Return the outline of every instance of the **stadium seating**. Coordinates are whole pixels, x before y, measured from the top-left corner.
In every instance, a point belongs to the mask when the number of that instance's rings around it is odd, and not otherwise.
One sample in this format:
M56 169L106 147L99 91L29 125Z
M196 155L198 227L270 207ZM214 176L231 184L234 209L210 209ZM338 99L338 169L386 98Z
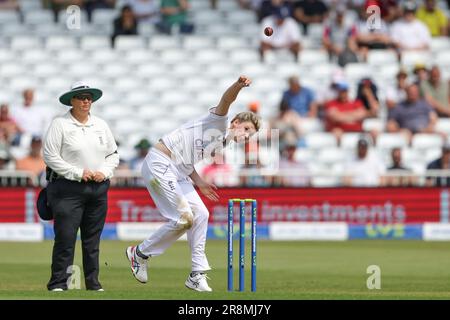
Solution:
M394 148L403 148L407 146L408 144L406 137L402 134L398 133L382 133L378 136L377 141L377 145L376 145L378 149L383 149L388 150Z
M412 147L416 149L423 150L427 150L431 148L441 148L443 144L443 138L441 135L435 134L424 134L418 133L413 136L412 143Z
M319 149L335 147L337 146L337 141L334 135L330 134L331 133L319 132L314 132L310 133L305 136L306 146L314 150L315 149Z
M20 91L31 86L38 90L37 102L60 113L63 109L56 98L62 91L67 90L73 81L85 79L104 90L104 96L94 106L95 113L107 119L120 140L124 158L130 158L134 153L133 145L143 136L151 138L153 142L161 135L192 117L199 116L209 107L216 105L225 89L241 74L249 74L254 84L240 95L233 106L232 113L245 110L250 102L259 101L261 115L266 122L277 113L282 93L287 87L287 77L297 75L304 86L319 91L328 86L333 75L340 69L321 48L323 24L312 24L302 40L303 49L297 62L289 51L269 52L262 63L258 51L261 29L253 12L240 10L236 1L218 1L218 10L212 10L207 0L191 0L190 18L196 25L196 32L191 35L179 35L167 36L158 34L154 26L141 24L139 28L140 36L118 36L115 40L115 48L111 47L112 21L119 15L119 10L99 9L94 11L91 24L87 23L86 14L82 14L82 28L78 30L67 30L67 12L59 12L59 23L54 23L53 12L40 8L38 0L21 0L24 23L16 12L0 12L0 80L4 86L0 90L0 101L15 104L21 101ZM404 52L400 64L394 51L370 50L366 63L351 63L341 70L351 85L351 96L355 95L356 84L362 77L371 76L379 88L381 116L363 121L363 131L380 131L374 151L380 154L387 164L390 160L389 150L394 147L402 148L405 162L416 172L423 172L428 162L439 156L443 138L437 135L415 135L410 146L404 135L384 133L386 109L384 103L386 88L395 83L395 76L402 65L410 72L416 63L435 61L441 68L445 79L450 78L450 41L445 37L432 38L431 52ZM323 123L317 119L303 119L302 126L306 147L297 149L296 159L308 163L312 172L330 171L339 172L346 157L354 151L360 133L347 133L342 136L339 147L334 136L324 131ZM336 182L336 178L320 176L313 179L313 186L329 186ZM448 119L438 119L437 131L450 135L450 123ZM356 15L349 13L346 18L353 22Z

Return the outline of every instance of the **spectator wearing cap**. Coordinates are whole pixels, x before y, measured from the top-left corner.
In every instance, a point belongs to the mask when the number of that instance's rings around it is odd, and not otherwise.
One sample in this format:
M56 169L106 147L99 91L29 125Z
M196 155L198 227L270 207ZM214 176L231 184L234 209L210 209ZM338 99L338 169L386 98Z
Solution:
M369 187L383 186L385 182L383 177L386 170L384 165L375 152L369 150L370 144L369 140L365 137L359 139L357 143L356 154L353 158L346 162L344 166L344 171L343 184L346 186Z
M319 88L316 95L316 101L318 104L318 114L319 118L323 118L323 114L325 106L325 104L329 101L336 99L337 95L337 88L338 84L345 81L345 77L344 73L342 69L338 69L333 72L330 81L330 85Z
M29 154L25 157L17 160L15 166L17 170L25 171L31 174L39 181L41 177L45 172L46 166L42 154L42 141L40 137L36 136L32 137Z
M129 166L131 170L139 171L140 172L142 165L142 164L152 145L151 144L148 140L144 138L139 141L134 147L137 152L137 156L130 160L130 164Z
M434 160L427 165L427 170L450 170L450 142L446 141L442 148L442 154L438 159ZM445 187L450 186L450 176L446 175L444 176L428 175L426 181L426 186Z
M70 90L60 96L59 100L61 104L71 107L69 111L53 120L47 132L44 142L44 160L48 168L48 176L49 182L46 190L49 206L53 212L55 236L53 250L50 281L46 284L49 291L62 291L67 290L67 281L70 275L67 271L69 266L73 265L74 255L78 229L81 235L85 284L87 290L104 291L99 281L99 250L100 238L105 222L107 210L107 194L113 172L119 162L116 143L107 123L103 120L91 114L92 103L98 100L102 95L102 91L96 88L92 88L83 82L77 82L72 85Z
M337 59L340 66L345 66L345 64L358 61L357 52L357 48L355 39L356 33L356 29L353 23L348 23L345 19L346 7L341 5L336 8L335 17L329 21L325 26L322 41L324 47L327 51L331 60Z
M20 136L23 131L22 130L12 118L9 114L9 108L8 104L2 104L0 107L0 132L2 129L5 133L7 141L12 145L16 145L19 144L20 140Z
M348 132L362 132L362 122L369 114L368 112L360 100L351 100L348 92L349 86L347 82L342 82L335 85L338 92L337 98L326 103L325 107L326 127L327 131L333 133L339 142L343 133Z
M389 111L388 115L387 130L389 132L399 132L404 134L410 141L414 133L436 133L435 129L435 125L437 121L437 116L430 104L424 99L420 97L420 93L417 84L411 84L406 88L407 96L406 100L401 102L394 108Z
M424 23L430 31L432 37L447 36L448 32L448 18L443 10L438 8L435 0L425 0L423 5L418 9L416 15L417 19Z
M318 107L315 101L315 95L313 91L309 88L301 85L298 76L291 76L288 80L289 85L289 89L284 92L282 99L288 104L289 108L295 111L302 117L317 117L317 109Z
M122 7L120 16L115 19L113 23L114 29L112 37L112 46L114 47L115 42L115 38L120 35L138 35L138 23L132 9L130 5L126 5Z
M265 53L271 50L287 49L293 54L296 61L297 61L301 48L301 34L297 24L294 19L290 17L289 10L284 7L276 7L272 15L263 19L261 23L261 37L260 52L262 61L264 61ZM264 29L270 26L273 30L273 35L269 37L264 34Z
M12 117L16 123L23 131L23 133L28 134L32 136L42 136L46 129L48 120L45 114L34 105L34 89L25 89L23 92L23 105L15 107L11 110Z
M400 69L396 76L396 82L395 86L391 86L387 88L386 93L386 105L389 109L393 109L397 104L406 99L406 88L408 84L408 73L404 69Z
M428 80L421 82L420 87L422 94L434 109L437 113L439 117L450 117L450 93L449 82L441 79L441 74L440 70L438 66L433 66L430 70Z
M368 112L368 117L377 117L379 112L379 100L377 94L378 89L376 85L371 78L362 78L358 84L357 95L356 99L361 101Z
M413 69L414 81L420 86L422 82L428 80L428 75L429 75L427 67L424 63L420 62L419 62L415 64Z
M413 172L412 170L404 166L402 160L402 152L401 148L393 148L391 151L391 159L392 163L388 170L386 177L386 186L414 186L417 182L417 178L410 176ZM390 173L395 173L395 175L389 174Z
M328 15L328 9L324 2L320 0L300 0L294 2L294 17L303 27L304 34L308 34L308 25L315 23L323 23Z
M399 51L410 50L429 50L431 43L431 36L429 31L425 24L417 19L415 15L416 9L415 3L411 1L406 1L403 5L403 14L401 19L393 23L391 30L391 35L396 47Z

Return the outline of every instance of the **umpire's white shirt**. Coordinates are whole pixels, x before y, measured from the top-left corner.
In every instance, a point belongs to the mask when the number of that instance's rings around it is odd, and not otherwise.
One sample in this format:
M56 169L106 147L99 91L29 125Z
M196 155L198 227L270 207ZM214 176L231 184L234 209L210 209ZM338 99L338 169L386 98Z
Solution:
M85 124L81 123L74 118L69 111L65 114L54 119L51 124L45 137L43 153L46 165L60 175L69 180L81 181L84 169L103 172L107 180L113 176L113 170L119 163L119 157L115 140L106 122L97 117L90 115L88 120Z

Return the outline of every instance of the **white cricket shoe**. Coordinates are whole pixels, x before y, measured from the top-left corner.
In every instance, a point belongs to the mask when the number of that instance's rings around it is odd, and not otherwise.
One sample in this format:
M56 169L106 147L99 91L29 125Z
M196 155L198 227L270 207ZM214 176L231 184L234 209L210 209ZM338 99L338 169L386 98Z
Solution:
M187 279L185 283L185 286L190 289L201 292L211 292L212 290L209 286L207 282L207 279L209 279L205 273L201 273L197 272L192 275L190 274Z
M62 292L65 290L61 288L55 288L50 291L55 292Z
M137 246L131 246L126 249L126 253L127 257L131 264L131 270L133 275L136 279L137 280L142 283L146 283L148 281L147 270L147 259L142 258L137 255L136 250Z

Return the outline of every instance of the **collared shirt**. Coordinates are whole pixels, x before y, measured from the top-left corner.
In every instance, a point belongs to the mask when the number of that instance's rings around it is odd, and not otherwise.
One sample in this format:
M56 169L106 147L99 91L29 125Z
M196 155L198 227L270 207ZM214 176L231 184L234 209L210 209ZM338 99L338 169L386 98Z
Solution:
M397 122L401 128L405 128L415 133L416 133L424 129L429 125L430 119L430 115L433 111L432 107L424 99L420 99L414 103L409 103L408 101L404 101L400 103L393 109L389 110L388 115L388 120L393 120Z
M227 128L227 116L222 116L215 114L215 108L210 108L208 113L199 119L186 123L179 128L162 137L162 140L166 146L172 153L172 157L178 169L187 176L192 174L195 164L206 158L207 159L211 156L212 152L218 148L221 149L223 146L223 140L225 136Z
M117 152L117 146L113 136L106 122L90 114L87 122L83 124L76 120L69 111L65 114L54 119L51 124L45 137L43 153L45 163L58 174L69 180L81 181L84 169L103 172L107 180L113 176L113 171L117 166L119 162L119 156Z

